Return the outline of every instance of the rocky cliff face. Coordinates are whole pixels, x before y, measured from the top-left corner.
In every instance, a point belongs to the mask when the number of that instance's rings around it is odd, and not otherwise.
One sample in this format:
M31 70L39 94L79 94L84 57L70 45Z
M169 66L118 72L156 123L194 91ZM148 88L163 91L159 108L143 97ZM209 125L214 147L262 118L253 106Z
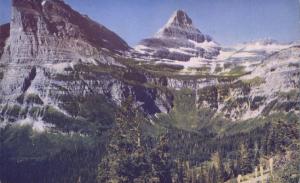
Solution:
M8 39L10 32L10 25L8 22L7 24L1 25L0 26L0 60L1 58L1 57L4 51L6 43L7 38ZM5 65L0 63L0 80L2 80L4 75L3 72L4 72L3 70L5 67Z
M268 114L273 110L299 110L299 103L292 92L299 89L299 68L297 64L299 47L295 46L272 54L267 59L258 62L252 72L244 72L244 66L237 64L232 64L228 71L215 74L183 74L180 69L167 65L163 67L149 64L141 64L130 58L125 59L122 53L130 50L126 43L111 31L74 11L61 1L22 1L14 0L13 4L12 21L10 25L10 36L8 37L9 25L3 26L2 42L5 47L1 61L2 65L1 96L1 119L6 122L18 121L29 118L35 120L46 120L51 123L48 112L50 106L58 113L70 118L87 117L83 113L84 108L81 102L86 99L104 97L106 101L118 105L129 96L133 96L136 104L142 106L145 113L151 115L162 112L168 113L173 106L173 100L177 98L173 91L190 90L194 97L193 102L198 110L206 108L231 120L243 120L256 117L262 114ZM160 50L162 46L172 48L176 47L194 49L196 55L183 53L180 57L190 58L199 54L195 45L204 44L215 44L209 37L204 35L192 25L192 21L184 11L176 11L165 27L161 29L154 38L164 44L150 44L154 48ZM219 47L212 46L213 52L202 50L204 55L209 54L217 55ZM174 41L177 43L166 46L168 41ZM288 99L283 97L292 93L293 97ZM110 44L104 44L106 39Z
M10 26L10 36L6 41L5 48L1 60L3 75L0 85L1 89L1 118L2 124L27 120L54 123L55 116L49 117L49 109L58 114L74 120L79 117L86 120L87 116L81 113L83 109L80 103L89 98L96 100L103 97L109 103L119 105L123 99L130 95L134 96L137 105L141 105L147 114L152 114L162 111L168 111L171 105L166 94L154 88L147 88L129 81L136 78L126 80L126 76L136 73L118 61L118 57L131 48L118 36L103 26L76 12L63 2L59 0L51 1L13 0L12 19ZM4 38L8 37L7 34L0 35ZM6 27L3 32L8 32Z
M188 61L191 57L195 57L212 58L218 55L220 48L218 44L212 40L210 36L202 34L198 29L194 27L192 23L192 19L182 10L177 10L169 20L165 26L159 30L153 38L145 39L140 42L135 48L142 57L150 58L159 60L164 59L182 61Z
M10 32L10 25L9 23L7 24L1 25L0 28L0 59L2 55L2 54L4 50L5 44L6 41L9 36Z
M122 52L129 49L126 43L115 34L107 29L102 25L98 24L74 11L62 1L21 1L13 0L12 16L12 20L10 24L10 37L7 43L9 49L3 55L2 63L8 63L9 70L5 76L2 87L2 91L4 95L8 95L12 93L18 93L23 80L34 66L40 66L49 64L55 67L55 64L67 65L79 61L80 59L89 62L88 59L96 59L101 60L98 53L105 48L113 52ZM17 66L19 69L12 69ZM13 78L14 82L10 82Z

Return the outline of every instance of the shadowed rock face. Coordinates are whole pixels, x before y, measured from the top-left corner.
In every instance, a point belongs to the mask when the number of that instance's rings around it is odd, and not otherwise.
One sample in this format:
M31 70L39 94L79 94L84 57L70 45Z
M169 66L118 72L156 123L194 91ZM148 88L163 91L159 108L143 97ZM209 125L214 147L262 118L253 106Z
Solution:
M51 1L45 0L44 1L40 0L35 1L29 0L13 0L13 17L14 15L13 24L17 25L22 27L24 32L37 34L37 36L43 33L56 36L62 38L72 38L81 39L91 44L97 48L105 48L109 50L118 52L121 51L125 51L129 49L129 47L126 42L113 32L109 30L102 25L95 22L87 17L80 14L72 9L62 1L58 0Z
M165 26L156 33L155 37L160 38L168 37L171 38L182 38L192 40L197 42L200 43L206 40L211 42L211 39L207 36L203 35L197 28L193 26L192 20L184 11L180 10L177 10L169 20Z
M191 19L183 10L177 10L169 20L166 25L162 28L155 34L154 38L144 39L136 46L136 50L143 56L148 57L155 59L165 59L183 61L188 61L192 57L213 58L219 54L220 48L217 43L214 42L211 37L203 34L195 27L194 27Z
M178 25L181 27L187 26L191 26L192 24L192 20L184 11L180 10L178 10L177 12L176 10L176 15L174 16L172 22L170 23Z
M4 50L5 42L9 36L10 30L10 24L8 23L6 24L4 24L0 26L0 59L1 57L1 56Z

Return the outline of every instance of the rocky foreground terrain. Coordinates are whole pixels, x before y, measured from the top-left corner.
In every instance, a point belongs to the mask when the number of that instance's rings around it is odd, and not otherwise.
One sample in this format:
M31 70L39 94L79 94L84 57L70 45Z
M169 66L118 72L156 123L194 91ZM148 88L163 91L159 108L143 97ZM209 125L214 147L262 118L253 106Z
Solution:
M0 25L0 182L147 182L234 182L239 175L245 175L253 172L256 166L263 165L266 159L276 157L274 175L268 181L273 182L297 182L299 175L300 79L300 44L281 44L272 40L261 40L256 42L246 43L230 48L223 47L210 36L202 34L192 23L192 19L182 10L176 11L164 27L152 38L142 40L136 47L132 48L121 38L104 26L73 10L70 6L59 0L13 0L11 23ZM283 162L277 157L285 157Z

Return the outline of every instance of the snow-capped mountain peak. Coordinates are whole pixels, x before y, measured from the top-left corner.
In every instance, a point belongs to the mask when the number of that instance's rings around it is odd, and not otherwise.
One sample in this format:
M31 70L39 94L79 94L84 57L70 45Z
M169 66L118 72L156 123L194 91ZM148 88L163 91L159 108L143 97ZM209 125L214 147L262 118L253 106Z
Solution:
M163 38L167 37L174 38L180 38L189 39L198 42L211 41L211 37L202 34L199 29L198 29L193 25L192 20L185 12L181 10L176 10L166 24L155 34L156 39L157 38Z
M182 10L178 10L174 12L172 16L167 23L167 25L175 25L183 27L187 26L191 26L192 24L192 19Z
M192 57L197 57L206 58L210 59L219 54L220 48L218 44L214 42L210 36L205 35L198 29L193 25L192 20L185 12L181 10L176 10L166 24L157 32L153 38L145 39L140 42L135 48L135 50L147 58L158 59L160 60L163 59L181 61L188 61Z

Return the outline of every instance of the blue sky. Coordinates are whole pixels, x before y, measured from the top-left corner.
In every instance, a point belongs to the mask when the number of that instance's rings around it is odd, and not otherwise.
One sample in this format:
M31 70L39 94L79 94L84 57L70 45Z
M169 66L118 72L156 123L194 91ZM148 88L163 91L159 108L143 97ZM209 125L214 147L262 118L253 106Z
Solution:
M224 45L228 45L265 38L272 38L282 42L286 42L299 40L300 36L300 9L299 0L65 0L69 5L83 14L87 14L91 18L104 25L118 34L132 46L136 44L143 38L151 37L159 28L163 26L175 10L181 9L187 12L192 19L195 26L199 28L203 33L211 35L216 41ZM8 22L10 14L10 0L0 0L0 23Z

